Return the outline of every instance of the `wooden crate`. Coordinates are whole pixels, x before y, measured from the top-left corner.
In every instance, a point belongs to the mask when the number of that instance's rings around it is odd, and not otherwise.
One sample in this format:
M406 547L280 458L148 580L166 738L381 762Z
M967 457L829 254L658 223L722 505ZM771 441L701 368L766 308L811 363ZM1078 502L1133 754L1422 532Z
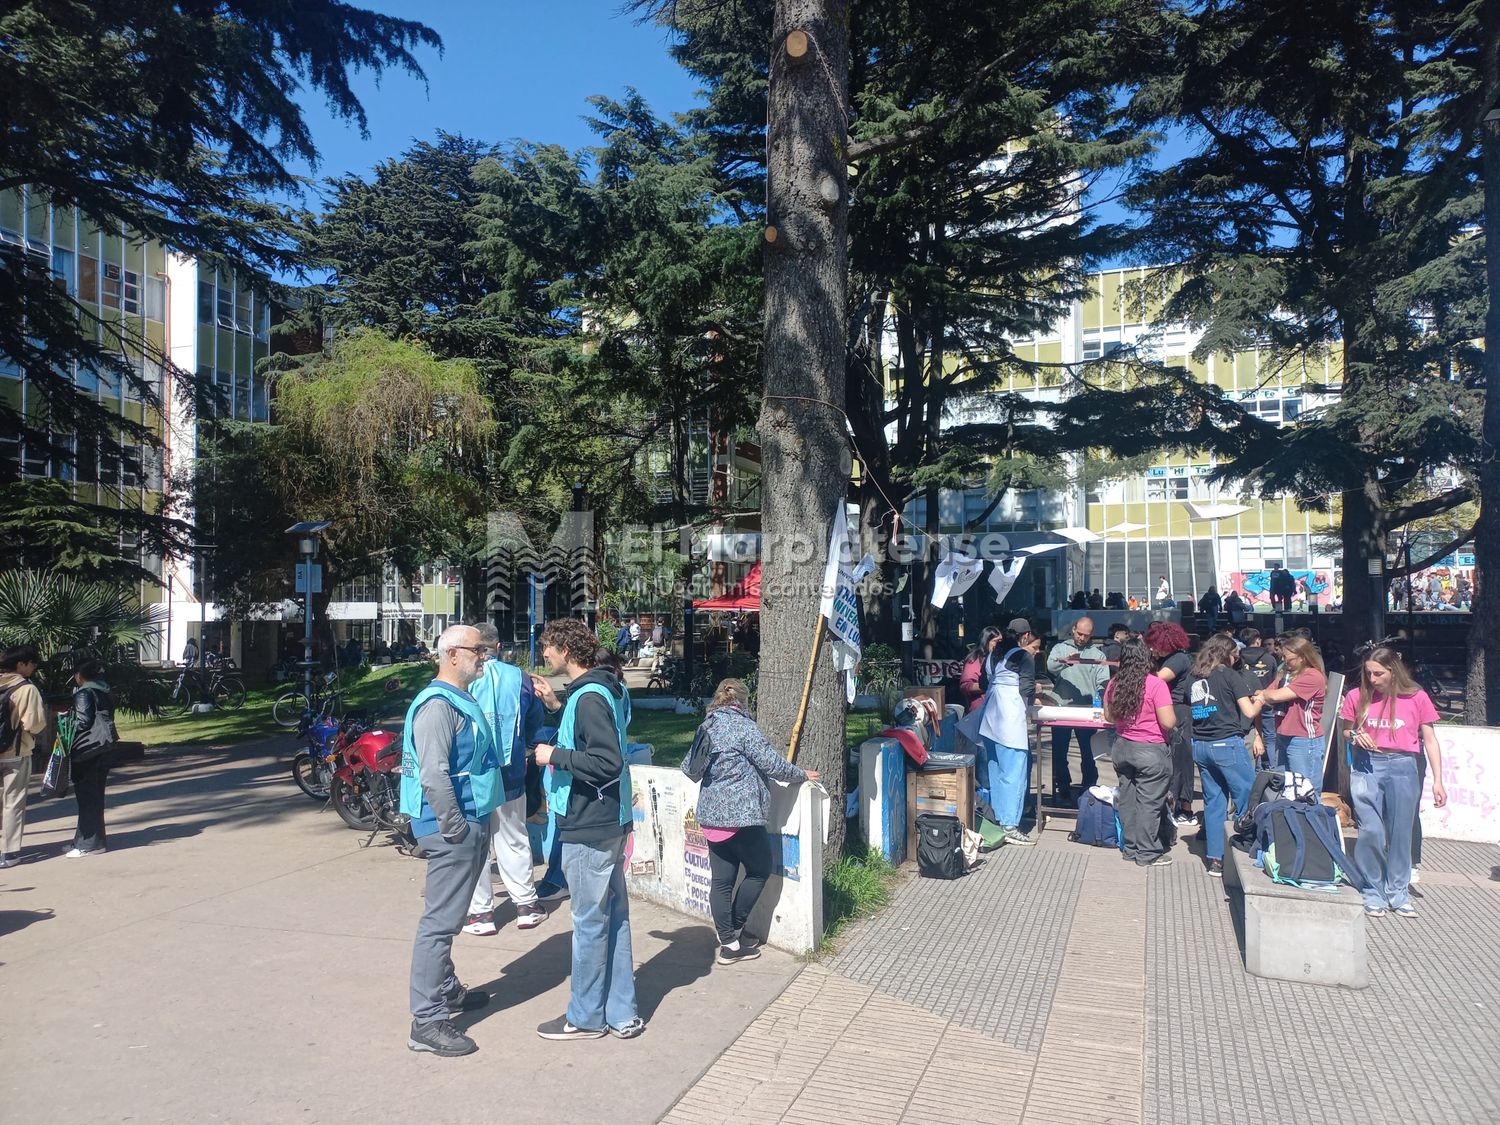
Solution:
M924 812L956 816L964 826L972 828L974 823L974 770L971 765L951 769L910 771L907 776L907 856L914 858L916 853L916 818Z

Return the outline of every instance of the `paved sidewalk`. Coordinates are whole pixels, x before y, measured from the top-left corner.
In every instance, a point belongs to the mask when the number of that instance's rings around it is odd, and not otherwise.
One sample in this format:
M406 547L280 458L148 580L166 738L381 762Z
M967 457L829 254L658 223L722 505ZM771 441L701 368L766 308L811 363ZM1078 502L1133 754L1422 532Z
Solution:
M1176 847L1174 866L1143 871L1112 852L1067 842L1067 821L1053 821L1038 848L1003 848L964 881L906 881L890 908L846 934L834 955L811 967L765 1011L664 1119L674 1125L831 1121L1225 1125L1247 1121L1377 1125L1500 1121L1500 847L1428 842L1416 920L1372 919L1369 934L1372 986L1359 992L1261 980L1244 973L1222 882L1209 878L1190 834Z
M535 1025L565 1010L571 944L566 904L536 931L518 932L509 906L501 905L496 938L459 937L454 957L464 981L494 993L492 1007L465 1020L481 1051L467 1058L444 1060L407 1051L407 973L425 866L351 830L296 789L289 775L290 737L267 744L150 757L112 773L108 802L111 852L88 860L65 860L76 814L73 800L35 802L28 818L25 863L0 873L0 1106L10 1122L486 1122L655 1121L794 978L802 963L773 949L748 965L715 966L713 931L700 922L638 901L631 908L639 1002L650 1028L639 1040L557 1044L536 1037Z

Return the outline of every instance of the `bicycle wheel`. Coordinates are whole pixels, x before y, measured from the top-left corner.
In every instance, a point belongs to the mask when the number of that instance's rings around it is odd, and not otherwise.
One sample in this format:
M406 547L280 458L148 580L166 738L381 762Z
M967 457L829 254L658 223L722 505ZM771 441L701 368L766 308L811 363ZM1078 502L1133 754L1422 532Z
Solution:
M303 714L309 707L306 697L302 691L291 691L279 696L273 706L273 720L280 727L295 728L301 720Z
M184 673L173 685L170 693L162 708L164 713L170 715L181 715L187 713L200 696L198 679L190 673Z
M226 676L218 679L214 684L213 701L217 708L237 710L244 705L247 695L245 686L238 676Z

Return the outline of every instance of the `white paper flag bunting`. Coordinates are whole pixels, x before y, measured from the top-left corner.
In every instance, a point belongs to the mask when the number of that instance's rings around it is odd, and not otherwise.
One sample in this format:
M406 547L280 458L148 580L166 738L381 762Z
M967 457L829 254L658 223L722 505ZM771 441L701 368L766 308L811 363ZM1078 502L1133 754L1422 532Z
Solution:
M876 568L876 561L872 553L866 553L854 570L852 576L852 582L857 585Z
M962 596L974 583L982 572L984 561L963 555L949 553L938 565L935 572L932 604L934 608L941 609L949 598Z
M988 581L995 593L997 604L1002 603L1022 571L1027 556L1016 555L1003 564L997 562L993 567Z
M853 570L848 542L847 516L844 503L840 501L835 512L830 534L830 542L821 598L820 615L827 620L833 643L833 659L835 668L845 673L847 701L852 704L855 693L855 669L860 659L861 643L858 602L854 589Z

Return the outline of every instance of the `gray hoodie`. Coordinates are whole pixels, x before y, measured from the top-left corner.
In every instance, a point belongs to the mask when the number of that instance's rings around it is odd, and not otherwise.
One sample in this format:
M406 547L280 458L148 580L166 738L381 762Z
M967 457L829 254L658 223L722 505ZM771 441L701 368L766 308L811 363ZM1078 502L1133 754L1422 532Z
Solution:
M1076 656L1088 660L1104 661L1106 655L1096 642L1081 649L1068 639L1054 645L1048 653L1046 666L1054 681L1055 694L1064 706L1090 706L1096 690L1101 693L1110 676L1110 668L1104 664L1066 664L1067 659Z

